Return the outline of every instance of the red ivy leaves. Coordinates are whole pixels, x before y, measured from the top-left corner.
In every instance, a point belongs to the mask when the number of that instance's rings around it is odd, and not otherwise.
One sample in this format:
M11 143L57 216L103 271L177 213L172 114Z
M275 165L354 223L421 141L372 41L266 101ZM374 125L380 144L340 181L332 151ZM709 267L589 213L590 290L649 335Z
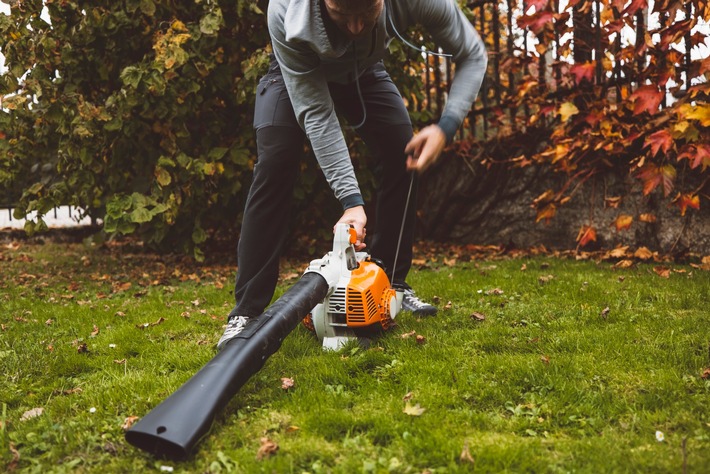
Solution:
M663 184L664 195L667 197L673 189L676 175L676 169L671 165L658 166L654 164L646 164L636 176L643 182L643 194L646 195L650 194L659 184Z
M644 144L644 148L651 147L651 157L656 156L661 149L665 155L673 145L673 138L669 131L665 129L661 129L647 136Z
M688 206L699 211L700 203L699 196L694 194L682 194L680 192L673 202L681 209L681 216L685 216Z
M629 97L634 103L634 115L638 115L644 112L647 112L652 115L657 112L663 98L663 92L659 90L657 86L653 85L645 85L640 87Z
M687 159L690 163L690 168L694 169L701 165L703 172L710 164L710 144L702 143L703 144L691 145L686 145L678 156L677 160Z
M574 75L575 79L575 83L578 85L582 83L582 81L586 80L593 83L593 79L596 66L596 61L593 61L580 64L576 64L570 68L570 72Z

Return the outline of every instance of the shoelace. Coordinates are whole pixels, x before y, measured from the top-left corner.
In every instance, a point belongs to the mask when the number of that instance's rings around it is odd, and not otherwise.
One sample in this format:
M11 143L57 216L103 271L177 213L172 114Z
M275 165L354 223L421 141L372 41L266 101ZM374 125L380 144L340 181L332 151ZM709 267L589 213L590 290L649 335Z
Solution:
M412 305L420 308L428 305L419 299L416 295L413 290L405 290L405 299L408 303Z
M231 320L230 320L223 336L231 337L231 336L239 334L243 329L247 323L248 319L242 316L240 316Z

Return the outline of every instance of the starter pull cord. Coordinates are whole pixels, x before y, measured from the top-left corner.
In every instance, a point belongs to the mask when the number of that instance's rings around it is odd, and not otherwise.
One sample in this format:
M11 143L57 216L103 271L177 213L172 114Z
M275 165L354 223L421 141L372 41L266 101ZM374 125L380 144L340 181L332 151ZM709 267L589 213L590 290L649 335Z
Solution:
M391 279L390 280L392 284L394 284L394 280L398 258L400 248L404 229L408 211L409 203L411 198L415 176L415 172L410 172L411 176L407 198L405 203L404 212L400 229L399 237L398 238L395 256L393 264Z

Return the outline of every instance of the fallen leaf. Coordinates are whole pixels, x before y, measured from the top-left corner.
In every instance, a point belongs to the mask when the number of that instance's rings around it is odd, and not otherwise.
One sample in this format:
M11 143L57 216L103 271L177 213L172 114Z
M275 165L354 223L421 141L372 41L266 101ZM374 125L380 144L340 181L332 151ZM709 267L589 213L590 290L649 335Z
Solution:
M609 252L609 256L613 258L622 258L622 257L626 256L629 247L627 246L622 246L614 249Z
M289 425L285 430L286 433L293 433L299 431L300 429L299 427L294 425Z
M89 352L88 347L86 343L80 343L77 347L77 352L81 354L82 353L87 353Z
M413 405L410 404L412 403L406 402L404 410L403 408L403 413L404 413L411 416L420 416L424 413L426 409L421 407L419 404Z
M486 294L489 295L500 295L504 294L504 291L502 289L498 288L496 288L486 291Z
M618 262L614 265L614 268L619 268L623 269L626 268L630 268L635 263L631 260L626 259Z
M648 248L644 247L639 247L634 253L634 257L638 258L642 260L646 260L650 259L653 255L653 254Z
M701 378L704 379L710 379L710 367L708 367L704 369L701 375Z
M653 214L648 213L644 213L640 215L639 216L639 221L647 223L655 223L657 219L655 215Z
M403 401L408 401L412 399L414 394L412 391L410 391L403 397ZM710 370L709 368L708 370Z
M279 448L277 444L273 441L266 437L262 437L260 440L261 445L257 453L256 460L262 460L275 454Z
M117 364L122 365L126 363L126 359L125 358L123 359L116 359L112 361Z
M467 462L471 464L475 464L475 461L470 452L469 447L469 442L465 440L464 444L463 449L459 458L460 462Z
M93 330L90 335L92 337L94 337L98 335L100 331L98 326L94 324L93 326Z
M15 444L11 442L10 441L9 448L11 455L12 453L12 458L10 462L8 463L6 467L8 472L13 471L16 469L20 459L20 455L19 451L15 448Z
M483 321L487 318L486 317L483 313L477 312L473 312L470 316L470 318L479 321Z
M120 427L125 431L126 431L131 428L131 426L140 418L137 416L130 416L125 418L123 423Z
M283 390L287 390L293 387L295 382L294 383L294 379L286 377L282 377L281 380L281 387Z
M44 409L42 407L38 407L25 411L23 414L20 419L20 421L26 421L33 418L37 417L43 414Z
M610 309L609 307L605 307L601 312L601 316L606 319L609 313L610 313Z
M448 301L446 305L445 305L443 309L446 310L450 310L452 307L452 302L450 301Z
M652 270L658 275L664 278L670 278L670 269L666 267L662 266L657 266Z
M405 339L410 337L416 334L416 331L412 330L414 331L408 332L410 333L405 333L400 336L403 339Z
M424 336L418 335L416 337L416 342L419 344L424 344L426 343L426 339Z
M539 284L543 285L548 283L554 279L555 278L554 275L553 275L549 274L551 275L541 276L538 279Z
M522 264L521 269L520 267L520 271L525 271L527 270L527 266L526 264Z
M549 365L550 361L550 360L549 356L543 355L540 358L542 362L548 365Z

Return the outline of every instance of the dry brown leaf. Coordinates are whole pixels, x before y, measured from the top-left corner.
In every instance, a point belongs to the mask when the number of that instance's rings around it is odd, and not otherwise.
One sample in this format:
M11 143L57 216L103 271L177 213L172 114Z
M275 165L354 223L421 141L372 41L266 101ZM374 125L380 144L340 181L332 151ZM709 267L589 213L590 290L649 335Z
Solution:
M504 291L502 289L498 288L494 288L494 289L489 290L485 293L488 295L500 295L504 294Z
M20 455L19 451L15 448L15 444L10 441L9 448L10 452L12 456L11 460L6 467L8 472L14 471L16 469L20 459Z
M461 463L462 462L466 462L475 465L475 461L470 452L469 447L469 442L465 440L464 445L459 459Z
M424 344L426 343L426 339L424 336L418 335L416 337L416 342L419 344Z
M664 278L670 278L670 274L671 272L669 268L662 266L657 266L652 270L658 275Z
M548 283L554 279L555 278L554 275L553 275L549 274L551 275L541 276L538 279L539 284L543 285Z
M543 355L540 358L542 362L548 365L549 365L550 361L550 360L549 356Z
M287 390L293 387L295 383L293 378L286 377L282 377L281 380L281 387L283 390Z
M113 362L117 364L122 365L126 363L126 359L125 358L123 359L114 359Z
M629 247L627 246L622 246L614 249L609 252L609 256L613 258L621 258L626 256Z
M403 397L403 401L406 401L404 402L411 400L413 398L414 394L412 391L410 391Z
M648 248L644 247L639 247L634 253L634 257L638 258L642 260L647 260L653 257L653 252L651 252Z
M132 427L132 425L140 418L137 416L129 416L124 419L123 425L122 423L121 428L125 431L126 431Z
M487 318L486 317L483 313L477 312L473 312L470 316L470 318L475 320L478 321L483 321Z
M414 331L408 332L410 333L405 333L400 336L403 339L405 339L415 335L416 333L416 331L412 330Z
M77 352L81 354L82 353L87 353L89 352L88 347L86 343L80 343L77 347Z
M90 335L92 337L94 337L98 335L100 331L98 326L94 324L93 327L93 329Z
M610 313L610 309L609 307L605 307L601 312L601 316L606 319L607 318L609 313Z
M656 222L657 218L654 214L646 213L644 213L639 215L639 221L647 223L652 223Z
M279 448L277 444L273 441L266 437L261 437L260 442L261 444L256 456L256 460L262 460L275 454Z
M452 307L452 302L450 301L448 301L446 305L442 308L445 310L450 310Z
M618 262L614 265L614 268L618 268L622 269L629 268L635 263L631 260L626 259Z
M710 367L708 367L704 369L701 375L701 378L704 379L710 379Z

